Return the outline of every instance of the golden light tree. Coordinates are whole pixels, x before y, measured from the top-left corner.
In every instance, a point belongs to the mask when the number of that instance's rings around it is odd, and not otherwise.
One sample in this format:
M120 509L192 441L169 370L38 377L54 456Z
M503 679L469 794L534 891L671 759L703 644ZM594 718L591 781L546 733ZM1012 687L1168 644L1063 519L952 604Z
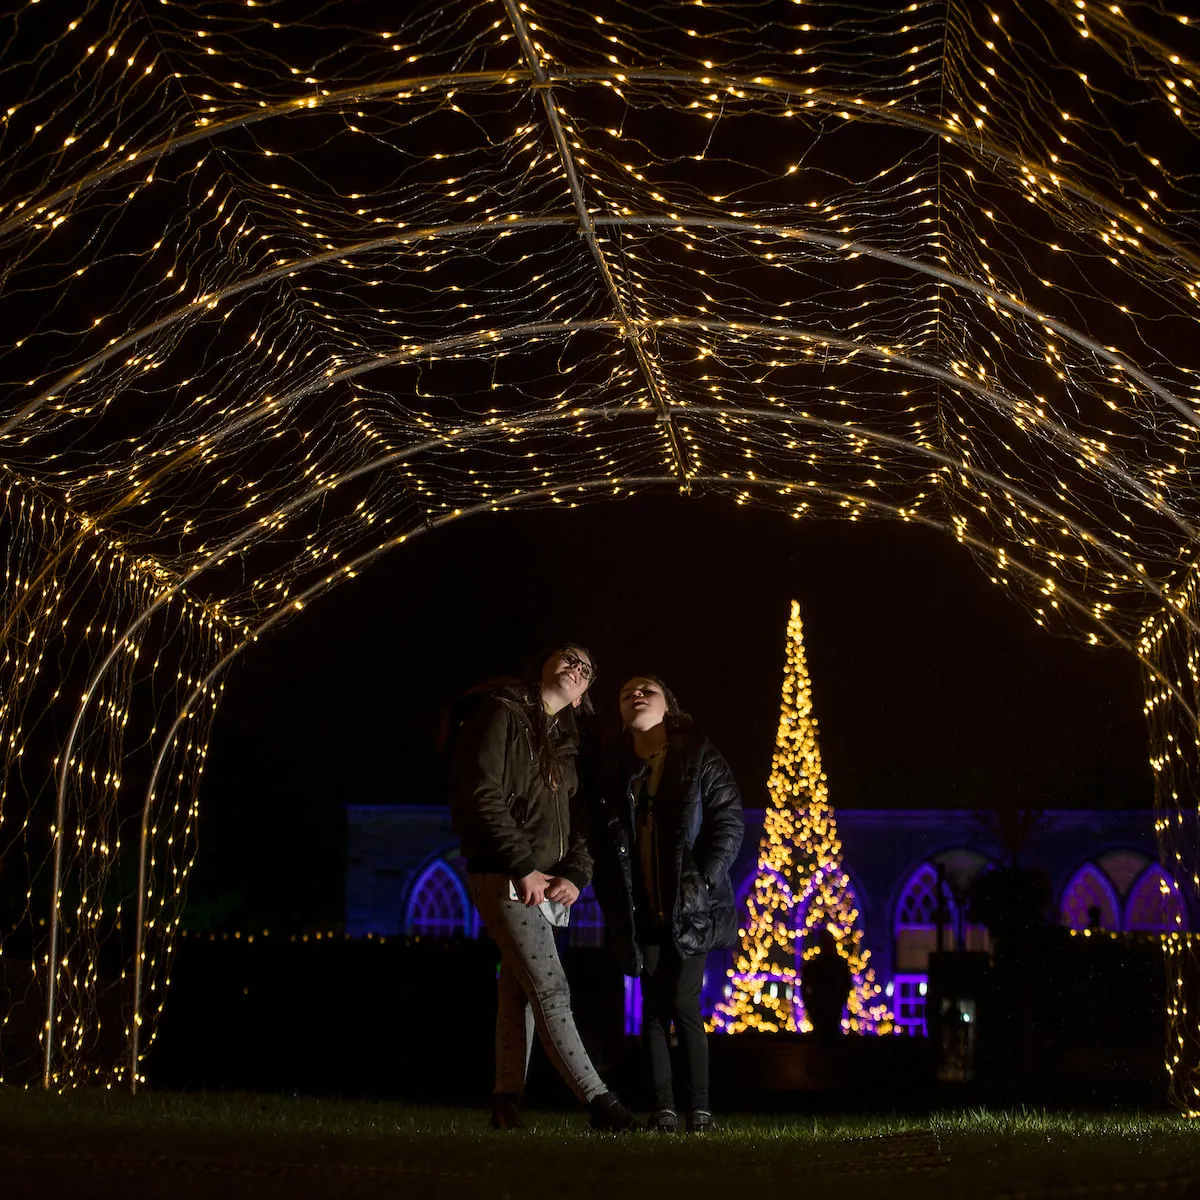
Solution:
M820 756L799 606L793 599L787 632L787 653L781 707L755 884L740 931L741 945L731 971L732 993L714 1012L713 1028L733 1033L749 1030L802 1032L811 1029L801 998L798 963L817 954L816 934L827 925L838 939L839 951L847 959L854 979L843 1027L856 1032L891 1033L892 1016L881 999L859 924L859 912L850 881L842 865L842 851Z

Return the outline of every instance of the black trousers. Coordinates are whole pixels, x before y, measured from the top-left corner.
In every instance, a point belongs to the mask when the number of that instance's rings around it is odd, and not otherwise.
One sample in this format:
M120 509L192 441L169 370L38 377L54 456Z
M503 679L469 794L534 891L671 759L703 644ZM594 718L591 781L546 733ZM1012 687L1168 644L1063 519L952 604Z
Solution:
M643 971L641 977L643 1008L643 1042L646 1049L655 1108L676 1108L670 1049L670 1025L674 1022L680 1055L681 1097L685 1111L709 1111L709 1069L707 1037L700 1008L700 995L706 960L706 955L681 957L672 945L643 945Z

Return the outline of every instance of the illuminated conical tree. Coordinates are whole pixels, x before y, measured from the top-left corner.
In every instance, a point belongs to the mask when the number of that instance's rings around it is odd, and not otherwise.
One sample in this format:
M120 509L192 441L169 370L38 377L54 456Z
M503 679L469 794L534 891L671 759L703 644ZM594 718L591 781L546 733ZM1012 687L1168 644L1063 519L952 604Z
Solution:
M713 1027L727 1032L810 1030L800 993L797 960L816 953L816 932L829 925L853 973L854 984L848 1005L850 1030L883 1033L892 1031L892 1018L881 998L858 925L859 913L849 879L842 867L842 850L821 764L798 602L792 602L787 634L787 655L781 707L755 885L740 932L742 941L731 973L732 993L714 1012Z

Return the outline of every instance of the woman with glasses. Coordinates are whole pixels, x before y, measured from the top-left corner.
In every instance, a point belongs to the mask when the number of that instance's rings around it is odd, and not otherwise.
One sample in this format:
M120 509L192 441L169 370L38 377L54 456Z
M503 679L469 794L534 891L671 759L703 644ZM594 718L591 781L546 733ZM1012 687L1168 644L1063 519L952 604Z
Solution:
M699 1003L707 952L735 944L736 918L730 872L744 833L740 792L729 768L715 746L696 730L666 685L654 676L642 675L631 678L620 691L621 744L600 769L593 797L591 849L595 859L595 890L605 915L607 938L626 974L640 976L643 1005L643 1033L655 1106L649 1128L674 1134L681 1125L675 1101L681 1099L687 1132L704 1133L711 1129L707 1038ZM670 1056L670 1028L673 1022L679 1042L681 1086L676 1092Z
M450 751L452 813L466 863L470 894L491 938L501 950L496 1029L496 1070L491 1122L494 1129L521 1127L521 1099L535 1030L553 1066L591 1114L591 1127L616 1132L632 1128L633 1117L601 1080L581 1042L571 1010L569 989L555 943L555 927L567 924L570 908L590 879L591 863L579 820L576 710L592 712L587 693L596 671L585 648L571 644L545 655L524 681L472 693L453 706Z

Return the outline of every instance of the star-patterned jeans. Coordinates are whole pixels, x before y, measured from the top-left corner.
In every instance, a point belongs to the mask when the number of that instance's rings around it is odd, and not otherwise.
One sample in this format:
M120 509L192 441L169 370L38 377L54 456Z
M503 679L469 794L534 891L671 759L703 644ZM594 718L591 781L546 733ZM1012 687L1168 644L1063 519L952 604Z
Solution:
M499 874L469 874L468 890L486 928L501 953L498 988L495 1092L522 1095L535 1030L553 1066L579 1099L585 1103L608 1091L595 1069L580 1038L570 1006L569 988L554 938L554 929L537 907L528 907L509 898L509 878Z

